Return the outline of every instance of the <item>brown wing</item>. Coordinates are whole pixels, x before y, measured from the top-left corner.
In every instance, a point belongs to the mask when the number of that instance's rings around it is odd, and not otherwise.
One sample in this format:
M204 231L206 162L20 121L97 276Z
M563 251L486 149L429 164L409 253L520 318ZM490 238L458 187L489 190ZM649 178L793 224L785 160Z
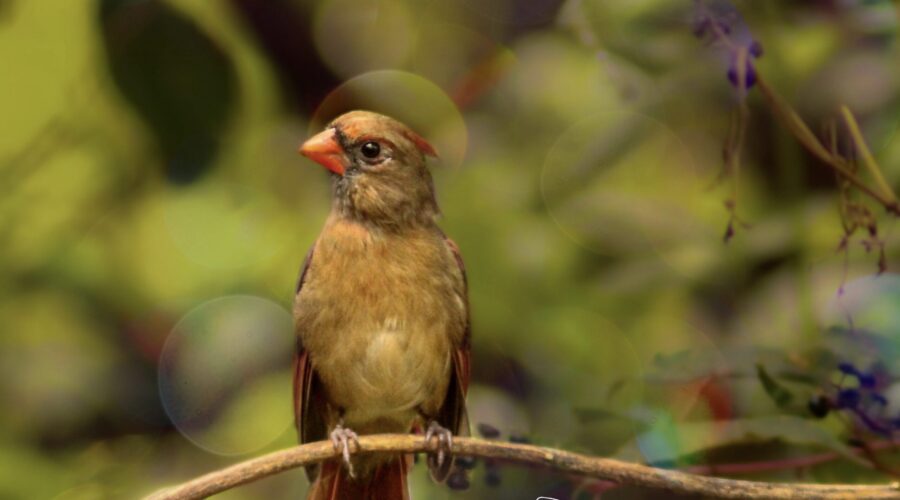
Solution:
M327 435L327 430L324 419L325 403L307 352L304 348L299 336L299 331L297 337L297 341L293 361L293 396L295 423L300 443L306 443L325 439ZM308 253L301 271L296 290L295 299L301 293L314 253L315 245ZM318 473L318 466L310 466L305 468L308 478L312 481Z
M464 287L463 291L464 295L465 311L466 317L463 341L457 348L454 353L454 365L456 381L459 385L460 391L464 401L468 388L470 377L471 333L471 324L470 311L468 299L468 288L467 277L464 263L459 248L453 240L446 238L445 240L455 258L463 280ZM468 435L469 431L467 424L465 412L465 406L463 400L462 408L462 420L458 420L457 424L466 423L465 434ZM458 426L452 429L461 430Z
M438 412L437 420L440 425L450 430L456 436L470 436L470 430L466 409L465 400L470 380L471 326L468 299L467 280L464 263L457 245L450 239L445 237L445 241L455 258L462 276L464 285L464 297L466 320L463 340L455 349L452 355L453 371L444 402ZM452 467L451 461L446 461L443 467L431 467L431 476L438 481L443 481L448 475Z

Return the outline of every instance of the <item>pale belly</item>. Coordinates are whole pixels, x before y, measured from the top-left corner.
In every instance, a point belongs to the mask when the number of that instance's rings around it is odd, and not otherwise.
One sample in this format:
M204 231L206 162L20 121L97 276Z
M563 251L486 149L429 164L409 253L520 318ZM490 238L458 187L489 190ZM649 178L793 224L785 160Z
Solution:
M317 370L332 403L340 408L346 425L365 431L366 426L376 428L381 432L392 431L407 432L412 422L421 412L434 413L444 400L451 371L449 340L440 329L440 325L411 325L390 317L376 328L360 329L369 331L345 332L342 339L319 352L310 352L313 363L322 365Z

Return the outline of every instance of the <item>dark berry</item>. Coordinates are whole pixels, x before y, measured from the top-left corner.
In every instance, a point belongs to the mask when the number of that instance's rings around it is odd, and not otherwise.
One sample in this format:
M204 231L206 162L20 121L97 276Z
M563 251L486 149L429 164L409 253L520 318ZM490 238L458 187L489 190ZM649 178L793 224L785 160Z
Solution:
M486 484L491 487L496 487L500 485L501 481L500 472L496 469L489 469L486 471L485 480Z
M477 464L477 458L470 456L456 456L453 463L462 469L469 470L473 469Z
M494 439L500 437L500 431L495 427L489 424L485 423L479 423L477 427L480 435L485 438L490 439Z
M758 41L754 40L749 46L748 51L754 58L760 58L763 54L763 47Z
M461 470L455 470L447 479L447 484L450 489L458 491L463 490L469 489L470 485L469 479L465 471Z
M530 444L531 442L529 438L523 435L519 434L514 434L516 435L510 435L508 440L512 443L525 444Z
M871 398L873 402L882 406L887 406L888 402L886 398L882 395L877 393L871 393Z
M831 401L823 395L814 395L810 400L808 404L808 408L811 414L817 418L823 418L828 415L831 408Z

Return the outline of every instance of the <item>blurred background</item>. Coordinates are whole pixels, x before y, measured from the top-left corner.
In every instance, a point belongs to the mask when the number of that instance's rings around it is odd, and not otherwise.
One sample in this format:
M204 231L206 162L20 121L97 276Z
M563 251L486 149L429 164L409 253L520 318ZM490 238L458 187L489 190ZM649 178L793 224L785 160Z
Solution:
M432 141L442 157L432 163L445 230L461 247L468 268L474 328L474 379L469 402L474 433L710 474L710 464L755 464L718 473L762 480L888 481L897 466L891 440L900 415L900 247L897 220L863 198L879 228L875 238L855 233L842 253L842 204L834 173L807 153L777 121L753 86L745 97L728 82L729 53L699 34L697 3L687 0L451 0L0 0L0 367L0 498L133 498L250 457L293 445L289 366L293 340L289 312L298 270L329 209L330 185L325 170L295 153L303 139L341 112L360 106L394 115ZM763 51L753 67L816 131L845 104L854 112L889 184L900 189L900 4L884 0L746 1L710 6L739 43L757 42ZM421 465L412 474L414 497L434 498L654 498L659 494L524 467L481 462L464 493L431 484ZM717 182L732 113L743 102L750 110L731 239L725 242L731 181ZM301 498L308 484L299 469L224 493L221 498ZM888 271L878 274L880 243Z

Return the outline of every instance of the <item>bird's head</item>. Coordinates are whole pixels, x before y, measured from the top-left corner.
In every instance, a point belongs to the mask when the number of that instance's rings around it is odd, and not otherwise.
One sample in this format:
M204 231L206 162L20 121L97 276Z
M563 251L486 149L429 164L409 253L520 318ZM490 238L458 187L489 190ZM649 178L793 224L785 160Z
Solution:
M434 195L433 181L426 165L425 156L436 156L435 150L428 142L405 125L387 116L367 111L352 111L338 117L327 126L324 131L308 139L300 148L300 153L327 168L334 179L334 208L340 215L352 217L384 226L399 227L406 225L433 221L439 212Z

